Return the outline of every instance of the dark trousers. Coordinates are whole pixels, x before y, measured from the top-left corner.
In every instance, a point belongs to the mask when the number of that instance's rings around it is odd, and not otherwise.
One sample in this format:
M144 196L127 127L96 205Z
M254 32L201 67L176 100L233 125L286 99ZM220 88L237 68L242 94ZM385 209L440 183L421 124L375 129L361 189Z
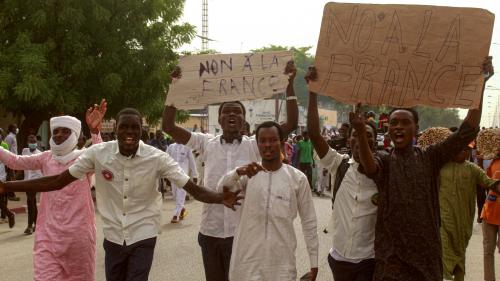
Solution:
M107 281L147 281L151 267L154 254L154 250L156 242L156 237L137 242L131 245L121 245L110 242L105 239L103 245L105 252L105 272Z
M205 271L206 281L228 281L228 277L233 241L233 237L225 238L220 238L208 236L199 233L198 237L198 241L202 251L203 262Z
M299 170L300 170L305 174L307 178L311 189L314 189L312 185L312 163L300 163L299 166Z
M11 214L11 212L8 208L7 206L8 202L8 198L7 194L3 194L5 195L0 195L0 217L3 219L7 218L7 216Z
M328 258L328 262L333 274L334 281L372 281L375 267L375 259L370 259L364 260L359 263L352 263L340 261L335 260L329 253Z
M486 198L486 192L480 185L476 186L477 203L478 213L478 218L482 217L481 216L481 214Z
M27 202L28 222L28 227L32 227L34 223L36 226L37 214L37 207L36 196L36 192L28 192L26 193L27 197Z

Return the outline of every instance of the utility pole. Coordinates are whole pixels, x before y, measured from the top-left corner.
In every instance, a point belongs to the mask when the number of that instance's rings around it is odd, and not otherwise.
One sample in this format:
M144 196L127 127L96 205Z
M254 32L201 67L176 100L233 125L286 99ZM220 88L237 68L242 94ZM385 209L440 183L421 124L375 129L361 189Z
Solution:
M208 49L208 0L202 0L202 37L201 35L202 43L202 48L201 46L202 51L207 51Z

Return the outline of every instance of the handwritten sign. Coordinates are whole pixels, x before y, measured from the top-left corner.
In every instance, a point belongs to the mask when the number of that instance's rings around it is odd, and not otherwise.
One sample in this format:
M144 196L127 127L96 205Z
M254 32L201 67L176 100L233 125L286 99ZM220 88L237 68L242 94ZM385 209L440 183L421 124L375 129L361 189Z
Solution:
M426 105L444 108L449 107L478 108L484 79L482 72L482 64L489 51L494 19L494 15L486 10L471 8L460 8L429 6L328 3L325 7L315 61L319 77L311 86L312 90L321 94L331 96L340 102L407 107L418 105Z
M181 58L179 65L182 70L182 78L174 80L170 87L165 104L172 104L181 109L196 109L203 108L207 105L227 101L260 99L270 97L275 94L285 92L288 81L288 75L284 74L285 68L288 61L292 60L292 52L286 51L268 52L242 54L225 54L188 56Z

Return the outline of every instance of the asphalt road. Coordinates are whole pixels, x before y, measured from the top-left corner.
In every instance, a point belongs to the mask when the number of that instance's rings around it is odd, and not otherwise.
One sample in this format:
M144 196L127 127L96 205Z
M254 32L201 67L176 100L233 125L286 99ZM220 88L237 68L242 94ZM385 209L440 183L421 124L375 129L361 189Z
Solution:
M190 281L204 280L204 275L202 261L197 239L202 204L191 200L187 202L188 215L186 219L178 224L170 224L171 214L175 205L171 199L167 199L164 204L162 232L159 236L155 250L155 255L149 280ZM27 281L32 280L32 258L33 236L25 236L23 232L26 226L27 220L26 214L19 214L17 218L16 226L10 230L6 224L0 224L0 281ZM320 248L320 265L318 281L333 280L326 258L331 244L330 237L322 232L329 218L331 210L330 199L325 197L321 198L314 197L318 221ZM472 239L469 244L467 255L467 273L466 280L473 281L483 280L482 234L480 225L475 223ZM296 219L296 230L298 239L297 256L297 265L299 276L308 270L309 264L299 220ZM104 268L104 253L102 247L103 236L101 222L98 217L97 233L98 237L96 275L96 281L105 281ZM497 279L500 279L500 257L497 252L496 257Z

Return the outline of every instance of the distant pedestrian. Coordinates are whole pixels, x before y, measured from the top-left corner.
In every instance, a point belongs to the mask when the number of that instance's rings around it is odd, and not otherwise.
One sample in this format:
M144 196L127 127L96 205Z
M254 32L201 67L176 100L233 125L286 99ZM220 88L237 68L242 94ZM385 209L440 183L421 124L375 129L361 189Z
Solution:
M176 143L174 143L167 147L167 152L179 165L184 171L188 175L192 178L194 183L197 183L198 173L195 160L191 149L184 145ZM176 202L176 205L173 218L172 217L171 223L177 223L185 218L187 214L185 207L186 191L174 183L171 183L172 191L173 196Z
M30 235L35 231L35 227L38 213L37 208L36 192L27 192L27 203L28 223L27 227L24 232L26 235ZM37 147L37 141L35 135L29 135L27 138L27 143L28 147L23 149L22 154L27 156L42 153ZM24 170L24 180L27 180L39 178L43 176L41 170Z

